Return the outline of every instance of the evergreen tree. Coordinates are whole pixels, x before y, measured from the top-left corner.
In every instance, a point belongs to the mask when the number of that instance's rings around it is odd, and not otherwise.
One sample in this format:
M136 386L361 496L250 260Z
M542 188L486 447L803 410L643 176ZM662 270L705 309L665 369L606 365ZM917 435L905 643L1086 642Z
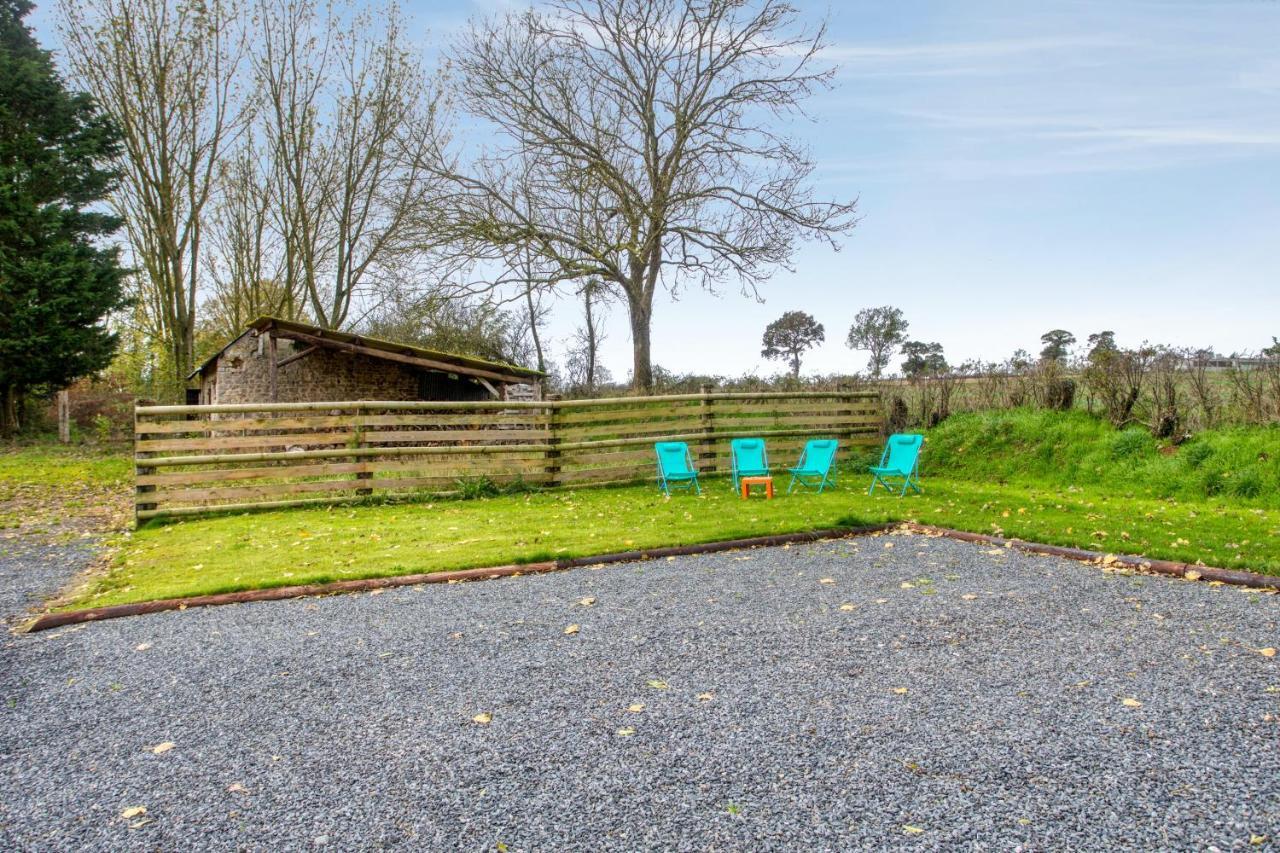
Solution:
M110 192L116 174L108 165L118 146L118 131L87 94L69 91L56 71L49 53L41 49L23 20L33 7L29 0L0 0L0 434L9 435L17 428L17 402L24 393L36 387L61 387L108 364L116 341L105 325L104 317L125 305L122 270L116 248L99 246L97 241L115 232L121 224L117 217L92 209Z

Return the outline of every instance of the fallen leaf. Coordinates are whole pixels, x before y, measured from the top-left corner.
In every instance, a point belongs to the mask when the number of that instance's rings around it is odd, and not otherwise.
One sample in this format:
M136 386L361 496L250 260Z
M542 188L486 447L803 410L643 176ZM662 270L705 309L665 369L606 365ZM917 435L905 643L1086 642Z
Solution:
M654 679L646 682L646 685L654 689L663 690L669 689L669 684L664 680Z
M127 820L144 814L148 811L146 806L136 806L127 808L121 812L121 817Z
M234 782L227 788L227 792L247 794L251 792L245 786L238 782Z
M578 624L571 624L565 628L563 633L566 635L573 635L579 633L580 627Z
M151 752L158 755L166 752L172 749L177 745L173 742L167 741L150 748Z
M898 688L893 688L892 692L899 695L904 695L908 693L908 688L904 687L896 687Z
M710 701L715 698L713 693L709 692L705 692L698 694L696 698L700 701Z
M902 829L905 834L912 835L918 835L924 833L924 829L920 827L911 825L903 825Z
M622 727L617 730L616 734L619 736L627 737L635 734L635 729L631 727Z
M835 582L834 578L826 577L828 578L823 578L819 580L819 584L834 584Z
M884 548L886 549L890 549L894 548L894 543L892 542L885 542L884 544Z
M153 822L150 818L143 818L139 820L130 822L129 828L134 829L139 829Z
M477 724L486 725L492 722L492 714L488 712L483 712L476 715L471 720Z
M910 582L905 582L905 581L900 584L900 588L905 589L913 589L915 585Z
M839 609L842 611L852 611L856 609L856 605L849 603L841 604Z
M978 598L977 594L965 594L960 597L964 600L970 601Z
M627 709L628 711L637 713L642 712L645 707L643 703L634 703L629 705Z
M583 597L585 598L579 599L578 604L585 606L591 606L596 602L596 598L592 597Z
M148 642L138 644L135 648L136 651L145 651L152 648L152 644Z
M1277 652L1276 648L1272 647L1266 647L1258 650L1261 655L1268 658L1273 658L1276 656Z
M1001 555L1005 552L999 548L993 548L985 551L986 554L991 555Z
M1134 708L1142 707L1142 702L1134 698L1127 697L1122 700L1122 704L1127 707Z
M1263 835L1251 834L1249 841L1251 846L1260 846L1267 841L1268 836Z
M1184 573L1184 579L1191 581L1197 581L1203 576L1199 571L1193 570L1189 570Z

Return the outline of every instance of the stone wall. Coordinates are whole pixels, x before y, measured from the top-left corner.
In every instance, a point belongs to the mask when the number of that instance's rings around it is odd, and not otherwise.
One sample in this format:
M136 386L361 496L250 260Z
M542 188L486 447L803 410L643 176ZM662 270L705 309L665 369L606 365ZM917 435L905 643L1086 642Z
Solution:
M322 348L277 369L277 402L312 402L368 400L420 400L420 371L388 360ZM263 337L247 333L230 345L202 377L201 402L214 404L271 402L268 345ZM491 395L465 376L454 380L438 380L431 383L433 397L439 399L491 399ZM277 342L277 359L283 359L306 347L300 343L281 338Z

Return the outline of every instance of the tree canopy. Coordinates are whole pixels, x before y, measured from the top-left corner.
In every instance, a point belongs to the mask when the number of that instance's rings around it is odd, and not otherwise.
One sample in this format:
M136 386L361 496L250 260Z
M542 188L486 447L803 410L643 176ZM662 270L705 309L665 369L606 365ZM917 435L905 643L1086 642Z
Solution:
M1040 354L1041 358L1047 361L1061 361L1065 359L1072 344L1076 343L1076 338L1071 332L1061 329L1054 329L1041 336L1040 340L1044 345Z
M29 0L0 0L0 431L15 429L17 397L38 386L61 387L108 364L116 341L105 325L106 316L125 305L122 270L115 249L100 247L95 241L118 230L119 219L93 209L110 191L117 176L107 164L117 151L119 132L88 95L69 90L56 72L49 53L40 47L23 20L33 7Z
M944 356L942 344L936 342L906 341L901 346L901 351L905 358L902 364L903 373L910 378L917 378L922 376L942 374L948 370L948 365Z
M905 319L901 310L892 306L880 306L859 311L849 331L846 343L849 348L870 351L868 369L873 377L878 378L891 359L894 350L905 341L909 324Z
M767 326L762 337L762 356L771 360L786 360L790 362L792 377L799 377L802 353L826 340L823 324L817 323L812 315L802 311L788 311Z

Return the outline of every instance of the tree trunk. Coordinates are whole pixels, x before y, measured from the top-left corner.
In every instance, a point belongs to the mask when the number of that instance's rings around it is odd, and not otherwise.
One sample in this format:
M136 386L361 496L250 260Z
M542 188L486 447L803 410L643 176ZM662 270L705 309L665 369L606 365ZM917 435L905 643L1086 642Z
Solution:
M13 437L16 433L18 428L17 411L17 393L15 387L11 385L0 386L0 437L7 439Z
M628 303L633 349L633 369L632 390L645 394L651 393L653 386L653 377L650 350L651 318L651 299L648 303L629 298Z

